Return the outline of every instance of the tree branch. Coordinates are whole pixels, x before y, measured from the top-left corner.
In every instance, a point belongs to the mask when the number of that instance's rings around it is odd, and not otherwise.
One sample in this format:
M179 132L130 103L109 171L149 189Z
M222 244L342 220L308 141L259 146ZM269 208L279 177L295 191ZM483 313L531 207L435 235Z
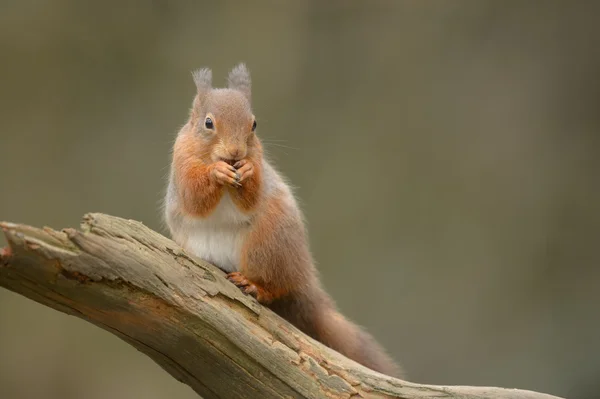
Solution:
M0 251L0 285L44 305L85 320L116 335L150 357L175 378L188 385L204 398L403 398L410 399L431 398L558 399L553 396L529 391L478 387L420 385L388 377L363 367L311 339L253 299L244 295L224 278L224 273L212 265L189 256L175 243L140 223L101 214L85 215L81 230L66 229L61 232L9 223L0 223L10 246Z

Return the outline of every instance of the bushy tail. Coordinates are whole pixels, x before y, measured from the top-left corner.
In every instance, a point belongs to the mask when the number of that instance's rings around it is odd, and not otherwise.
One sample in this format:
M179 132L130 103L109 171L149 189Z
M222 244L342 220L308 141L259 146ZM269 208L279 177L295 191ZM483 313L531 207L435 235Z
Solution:
M270 308L308 335L349 358L371 369L387 375L399 378L404 378L404 373L372 336L355 324L348 320L336 310L335 302L318 286L313 286L311 291L302 293L282 301L277 301L270 305Z
M316 339L349 358L371 369L393 377L403 378L403 373L401 369L391 358L386 352L383 347L376 342L372 336L357 325L348 320L333 307L321 308L322 309L316 321L315 331Z

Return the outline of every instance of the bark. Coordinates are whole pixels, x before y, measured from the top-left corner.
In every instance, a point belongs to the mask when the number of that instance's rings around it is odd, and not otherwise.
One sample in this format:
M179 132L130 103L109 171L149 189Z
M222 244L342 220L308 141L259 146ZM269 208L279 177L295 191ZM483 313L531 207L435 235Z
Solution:
M224 278L224 273L212 265L188 255L172 241L138 222L100 214L87 214L79 230L69 228L62 231L9 223L0 223L10 245L0 251L0 286L57 310L83 319L119 337L151 358L175 378L188 385L204 398L424 398L557 399L557 397L529 391L486 387L420 385L389 377L370 370L311 339L253 299L246 296Z

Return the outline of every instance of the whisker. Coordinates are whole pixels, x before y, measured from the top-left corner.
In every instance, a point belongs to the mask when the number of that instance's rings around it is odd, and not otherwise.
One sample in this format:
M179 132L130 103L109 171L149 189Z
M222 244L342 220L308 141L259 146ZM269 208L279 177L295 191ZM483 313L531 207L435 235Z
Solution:
M280 144L267 142L264 142L264 144L284 148L295 150L300 150L300 148L293 147Z

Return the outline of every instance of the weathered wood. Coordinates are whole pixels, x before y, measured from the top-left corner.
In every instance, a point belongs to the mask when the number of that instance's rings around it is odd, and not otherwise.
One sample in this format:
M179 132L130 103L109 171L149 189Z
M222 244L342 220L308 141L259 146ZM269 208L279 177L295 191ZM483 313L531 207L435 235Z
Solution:
M137 222L100 214L85 215L81 230L66 229L61 232L9 223L1 224L10 246L0 252L0 285L44 305L88 321L118 336L151 358L178 380L190 386L204 398L401 398L412 399L423 398L558 399L553 396L529 391L481 387L420 385L392 378L367 369L311 339L253 299L244 295L224 278L224 273L212 265L191 257L172 241Z

